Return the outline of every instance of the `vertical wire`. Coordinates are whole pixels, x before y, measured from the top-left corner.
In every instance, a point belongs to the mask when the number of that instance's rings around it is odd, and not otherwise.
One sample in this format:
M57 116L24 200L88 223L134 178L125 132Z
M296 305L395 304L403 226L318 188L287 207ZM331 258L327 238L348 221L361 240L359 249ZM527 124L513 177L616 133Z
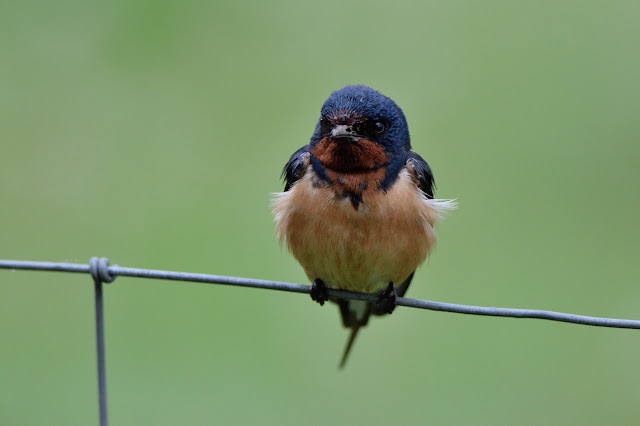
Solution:
M106 377L105 347L104 330L103 292L102 280L98 279L94 279L95 301L95 314L96 336L97 363L98 385L99 420L100 426L108 426L107 413Z

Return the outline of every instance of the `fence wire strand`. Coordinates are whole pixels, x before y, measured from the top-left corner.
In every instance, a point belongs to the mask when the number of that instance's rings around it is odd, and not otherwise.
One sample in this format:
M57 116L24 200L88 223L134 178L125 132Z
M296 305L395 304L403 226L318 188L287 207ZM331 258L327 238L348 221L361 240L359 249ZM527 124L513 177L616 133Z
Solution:
M103 284L112 282L117 276L122 276L227 285L285 291L299 293L310 293L310 286L283 282L203 274L121 267L117 265L110 265L106 258L93 257L88 265L67 263L0 260L0 269L65 272L90 274L94 282L98 396L99 426L108 426L107 413L106 370L103 297ZM640 329L640 321L632 320L594 317L540 310L485 307L455 304L405 298L397 298L397 305L422 309L476 315L523 318L533 318L595 326ZM329 289L329 295L338 298L376 302L377 295Z
M619 328L640 329L640 320L620 319L586 316L552 311L474 306L422 300L407 298L397 298L397 305L415 308L473 315L520 318L542 319L593 326ZM96 274L100 274L104 282L108 282L118 276L124 276L144 278L217 284L266 289L309 294L310 286L284 282L205 274L122 267L117 265L108 265L107 259L103 258L97 264ZM66 263L0 260L0 269L12 269L85 273L91 273L90 265ZM375 302L377 295L329 289L329 295L337 298Z

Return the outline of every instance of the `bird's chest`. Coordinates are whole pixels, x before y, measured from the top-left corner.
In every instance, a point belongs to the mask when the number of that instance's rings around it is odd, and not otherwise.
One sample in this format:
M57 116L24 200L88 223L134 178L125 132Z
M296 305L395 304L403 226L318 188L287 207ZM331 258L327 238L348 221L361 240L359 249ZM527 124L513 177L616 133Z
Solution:
M310 280L320 278L330 287L359 291L374 292L387 286L390 281L399 286L424 260L436 240L425 210L429 208L406 172L404 173L387 193L371 188L362 193L362 201L356 209L350 199L338 196L332 188L315 186L312 173L308 173L289 191L281 195L274 204L278 235L285 240L288 248L304 268Z

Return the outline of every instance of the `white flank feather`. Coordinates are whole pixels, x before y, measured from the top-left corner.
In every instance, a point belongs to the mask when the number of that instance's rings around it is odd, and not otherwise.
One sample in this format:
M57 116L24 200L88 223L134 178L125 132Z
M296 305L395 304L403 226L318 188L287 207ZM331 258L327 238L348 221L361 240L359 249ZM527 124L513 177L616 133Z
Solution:
M437 212L438 219L442 219L444 215L448 214L451 211L457 209L458 205L456 199L426 199L425 202Z

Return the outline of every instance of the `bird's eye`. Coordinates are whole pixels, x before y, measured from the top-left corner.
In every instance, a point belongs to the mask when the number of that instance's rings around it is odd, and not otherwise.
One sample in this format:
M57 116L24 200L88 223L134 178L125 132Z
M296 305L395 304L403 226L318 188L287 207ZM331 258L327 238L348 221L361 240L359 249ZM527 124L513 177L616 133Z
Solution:
M379 121L374 124L375 131L378 133L382 133L385 129L385 124L382 122Z

